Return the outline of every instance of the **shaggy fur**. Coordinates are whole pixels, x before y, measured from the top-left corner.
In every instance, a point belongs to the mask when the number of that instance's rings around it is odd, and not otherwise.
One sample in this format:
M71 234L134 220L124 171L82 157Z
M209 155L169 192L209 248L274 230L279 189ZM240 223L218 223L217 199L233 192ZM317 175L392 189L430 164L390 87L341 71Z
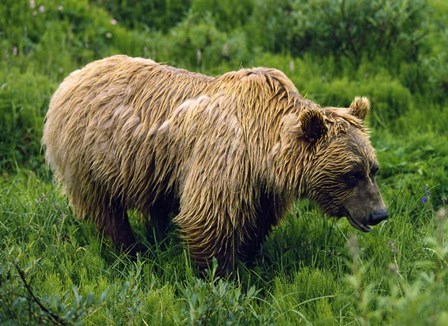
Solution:
M377 165L363 121L370 105L365 98L356 98L349 109L321 108L316 104L303 98L288 78L278 70L265 68L243 69L214 78L159 64L147 59L113 56L90 64L67 77L53 96L46 118L43 140L46 150L46 159L66 193L76 215L94 221L100 230L110 236L118 248L131 249L136 242L127 217L127 210L136 209L148 215L157 224L165 224L171 214L197 265L204 269L213 257L217 258L220 272L232 270L238 258L251 258L263 239L297 197L308 197L315 200L329 213L336 216L349 215L353 226L360 228L367 225L368 211L384 204L380 197L372 199L372 207L359 203L355 210L367 211L363 216L351 213L346 206L347 201L355 202L359 193L342 185L342 179L355 165L368 174L372 165Z

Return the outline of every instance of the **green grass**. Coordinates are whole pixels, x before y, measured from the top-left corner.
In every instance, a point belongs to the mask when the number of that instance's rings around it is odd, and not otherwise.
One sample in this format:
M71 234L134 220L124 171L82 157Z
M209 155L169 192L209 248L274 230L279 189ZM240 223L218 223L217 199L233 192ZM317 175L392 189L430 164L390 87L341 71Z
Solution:
M448 321L448 150L446 134L448 123L447 73L446 62L448 44L447 5L442 0L382 1L385 5L369 17L369 39L365 39L363 16L372 12L364 8L378 5L381 1L353 1L337 2L324 0L279 2L271 0L215 2L200 0L156 1L135 6L125 1L116 2L67 0L61 5L55 1L4 0L0 8L0 324L189 325L340 325L446 325ZM239 265L234 278L216 279L213 268L205 278L199 278L186 250L173 230L160 242L148 242L148 250L135 260L116 252L108 239L101 236L92 225L76 219L45 166L40 143L44 116L52 93L67 74L89 62L116 53L147 57L208 74L218 74L241 67L264 66L280 68L289 76L303 95L323 105L348 106L355 96L364 95L371 99L374 108L368 120L381 169L378 182L390 212L390 219L366 234L354 230L345 219L338 221L326 218L311 202L300 202L271 233L254 262ZM341 19L336 40L327 41L337 19ZM143 229L137 214L132 214L134 228ZM350 36L363 41L350 50ZM349 10L352 20L343 20L344 10ZM353 34L344 32L344 26L354 27ZM385 40L384 31L392 34ZM421 28L414 29L416 20Z
M386 198L390 203L391 219L368 234L362 234L352 229L347 222L327 219L310 203L299 203L281 225L277 227L264 244L262 252L251 266L240 264L236 278L215 280L212 272L203 279L197 277L187 253L172 232L164 242L151 245L146 253L134 261L115 252L107 239L103 239L91 225L78 221L71 213L66 201L43 173L39 175L26 170L2 176L0 183L0 235L1 241L0 294L0 319L2 323L51 323L51 317L31 296L28 286L46 309L66 322L93 324L225 324L291 324L304 323L321 324L442 323L447 320L448 280L448 223L446 213L434 211L430 201L423 205L420 197L426 193L423 188L410 189L406 176L402 173L399 187L382 182Z

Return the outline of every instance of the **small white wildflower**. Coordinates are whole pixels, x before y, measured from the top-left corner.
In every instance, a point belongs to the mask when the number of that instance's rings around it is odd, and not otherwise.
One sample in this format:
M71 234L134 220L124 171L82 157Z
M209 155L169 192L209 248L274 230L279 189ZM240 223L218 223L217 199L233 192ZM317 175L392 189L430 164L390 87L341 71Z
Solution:
M229 48L228 43L225 43L222 48L221 53L222 56L224 57L228 57L229 55Z
M399 273L399 269L397 264L393 263L390 263L389 265L389 269L392 274L396 274Z
M292 59L289 63L289 67L291 72L294 72L295 68L295 64L293 60Z
M111 39L112 37L112 33L108 32L105 34L106 38Z
M35 1L34 0L30 0L29 3L30 8L33 9L35 8Z
M349 252L353 259L357 259L359 256L359 251L360 251L358 239L356 235L351 235L348 239L347 243L347 247Z
M198 49L197 52L197 63L200 64L202 60L202 53L201 49Z
M448 212L446 208L445 207L441 207L437 212L436 214L436 218L440 221L446 220L448 216Z
M40 5L42 6L39 6L39 11L42 15L45 11L45 9L44 5Z
M116 19L112 18L114 19L110 19L112 20L110 21L112 25L117 25L117 23L118 23Z

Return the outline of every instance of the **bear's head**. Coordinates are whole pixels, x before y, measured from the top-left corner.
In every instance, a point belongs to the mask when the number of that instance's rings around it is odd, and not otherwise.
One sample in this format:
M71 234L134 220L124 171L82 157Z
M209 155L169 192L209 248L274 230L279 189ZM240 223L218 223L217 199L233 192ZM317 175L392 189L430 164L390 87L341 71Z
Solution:
M364 125L364 120L370 108L370 103L366 98L356 97L349 108L311 108L303 109L296 118L300 121L290 126L289 135L293 134L300 147L300 165L299 194L315 201L329 216L340 217L346 216L354 227L368 233L371 225L375 225L387 218L387 210L379 190L375 177L379 168L379 164L369 140L368 132Z

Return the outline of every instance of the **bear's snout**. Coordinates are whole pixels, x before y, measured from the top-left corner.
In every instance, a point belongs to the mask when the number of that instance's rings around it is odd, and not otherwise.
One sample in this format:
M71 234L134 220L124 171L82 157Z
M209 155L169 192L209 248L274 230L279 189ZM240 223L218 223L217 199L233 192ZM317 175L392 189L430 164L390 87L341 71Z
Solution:
M368 224L371 225L375 225L388 218L388 212L386 208L382 208L382 209L375 210L374 212L369 215Z

